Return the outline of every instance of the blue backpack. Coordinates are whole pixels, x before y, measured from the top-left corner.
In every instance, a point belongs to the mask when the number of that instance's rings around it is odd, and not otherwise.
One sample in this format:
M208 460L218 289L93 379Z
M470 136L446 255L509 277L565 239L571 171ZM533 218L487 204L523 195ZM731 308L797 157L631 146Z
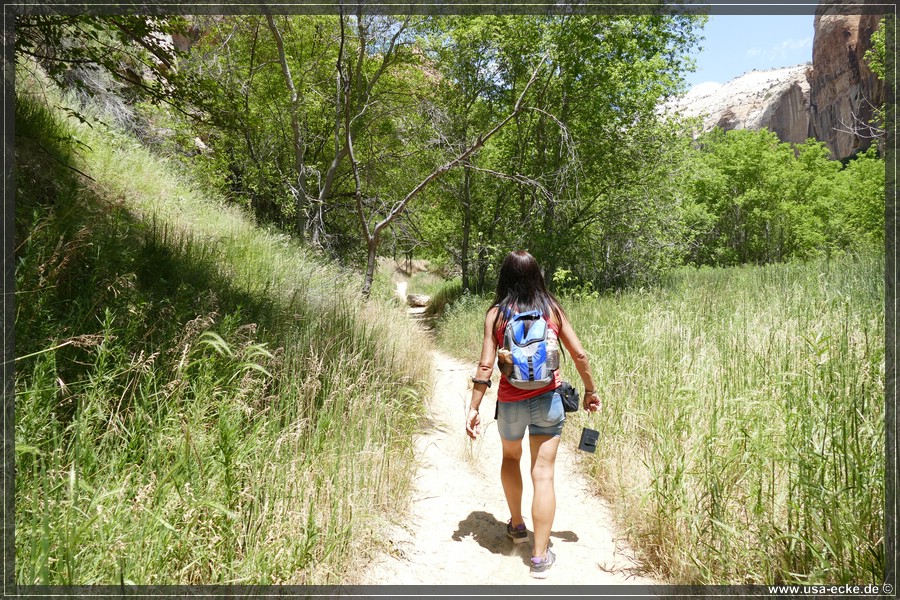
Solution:
M547 321L540 310L533 310L514 314L509 319L504 330L503 349L510 352L512 361L511 370L507 364L505 374L509 382L517 388L531 390L546 387L554 380L554 372L559 366L558 343L555 332L551 330Z

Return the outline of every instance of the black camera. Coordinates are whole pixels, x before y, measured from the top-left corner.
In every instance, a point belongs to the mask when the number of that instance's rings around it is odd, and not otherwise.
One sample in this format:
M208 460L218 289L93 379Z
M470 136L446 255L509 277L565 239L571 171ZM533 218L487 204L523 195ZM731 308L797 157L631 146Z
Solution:
M599 437L599 432L585 427L582 431L581 437L578 449L586 452L595 453L597 444Z

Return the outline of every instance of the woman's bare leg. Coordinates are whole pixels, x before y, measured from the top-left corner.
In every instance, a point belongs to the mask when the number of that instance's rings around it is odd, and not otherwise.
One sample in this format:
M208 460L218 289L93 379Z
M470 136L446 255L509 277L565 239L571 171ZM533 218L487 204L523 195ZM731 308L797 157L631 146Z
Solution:
M534 489L532 512L534 539L533 556L542 557L546 555L549 544L549 539L556 507L554 480L555 461L560 440L558 436L538 436L530 436L531 464L531 473Z
M501 438L503 453L501 469L501 481L509 508L513 526L523 523L522 510L521 506L522 502L523 484L520 463L522 452L522 440L509 441Z

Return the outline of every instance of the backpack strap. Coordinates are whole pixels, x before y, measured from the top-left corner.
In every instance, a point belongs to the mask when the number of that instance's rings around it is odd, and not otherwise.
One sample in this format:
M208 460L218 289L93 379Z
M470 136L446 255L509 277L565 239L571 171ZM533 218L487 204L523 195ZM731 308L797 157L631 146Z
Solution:
M534 310L516 313L515 317L529 317L542 318L542 311L538 309Z

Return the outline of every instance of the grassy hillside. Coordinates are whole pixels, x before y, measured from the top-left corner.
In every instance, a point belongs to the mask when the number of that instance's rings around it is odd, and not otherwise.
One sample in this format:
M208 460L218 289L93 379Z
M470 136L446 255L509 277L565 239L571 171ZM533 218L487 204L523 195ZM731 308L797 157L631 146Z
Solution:
M884 571L884 258L876 256L847 257L804 264L679 271L662 287L591 299L568 299L564 305L589 355L605 406L598 415L577 414L566 429L563 438L574 445L583 425L601 431L597 454L583 456L583 465L596 481L596 489L611 501L622 528L648 561L674 581L700 583L756 583L788 581L879 583ZM465 296L449 309L439 325L439 345L472 361L478 356L486 299ZM564 365L564 377L579 381L573 367Z
M245 216L210 197L166 161L151 155L132 139L95 121L87 125L46 106L65 104L31 77L20 74L17 81L16 130L16 581L21 584L335 583L365 559L365 549L378 545L378 525L404 507L413 468L411 438L423 410L431 370L420 338L400 314L376 301L361 301L358 278L314 257L286 237L254 227Z

